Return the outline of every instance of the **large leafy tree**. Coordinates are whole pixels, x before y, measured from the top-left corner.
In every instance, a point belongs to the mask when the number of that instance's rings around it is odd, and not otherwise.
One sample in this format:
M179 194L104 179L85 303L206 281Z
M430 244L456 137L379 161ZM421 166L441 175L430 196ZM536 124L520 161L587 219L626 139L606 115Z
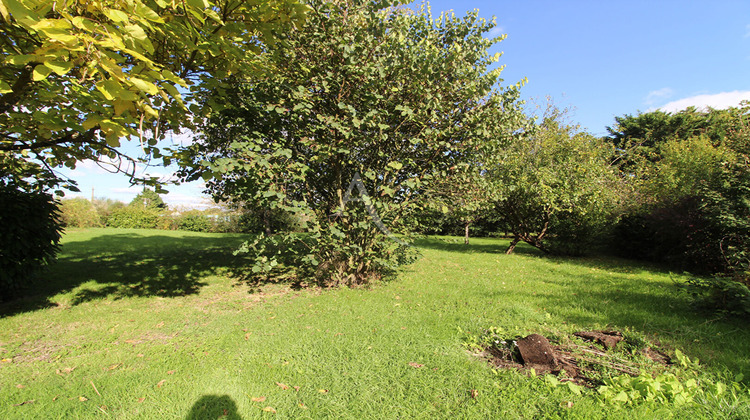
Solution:
M118 147L123 138L139 139L145 155L169 161L169 154L159 150L156 143L168 132L192 127L209 109L197 109L190 96L200 89L217 89L216 81L232 74L262 71L262 54L269 44L303 18L307 7L294 0L83 0L74 2L38 0L0 0L0 181L28 189L56 186L62 181L52 170L61 166L74 167L78 161L106 156L135 161L134 156L123 156Z
M525 242L545 252L568 253L576 254L585 252L592 242L608 225L617 200L615 171L611 164L612 148L602 141L565 122L565 113L551 105L539 122L535 123L509 146L503 149L490 173L493 184L492 190L496 195L496 210L514 236L505 253L512 253L519 242Z
M467 164L480 149L495 148L512 134L512 125L520 119L516 88L497 90L501 68L489 69L500 57L488 55L487 49L502 38L489 39L484 36L494 25L472 13L462 18L446 13L434 20L426 7L416 11L396 7L396 2L351 0L328 3L314 0L306 26L291 31L273 53L276 73L236 87L235 91L209 97L207 101L223 100L225 109L204 127L202 139L193 146L185 174L188 179L204 176L210 193L217 199L251 202L260 207L285 210L307 225L309 235L293 265L327 284L360 284L382 275L397 264L402 255L400 242L387 239L388 234L405 232L409 214L422 204L428 185ZM258 256L256 270L264 272L277 263L269 256ZM254 243L256 253L270 248L260 243Z

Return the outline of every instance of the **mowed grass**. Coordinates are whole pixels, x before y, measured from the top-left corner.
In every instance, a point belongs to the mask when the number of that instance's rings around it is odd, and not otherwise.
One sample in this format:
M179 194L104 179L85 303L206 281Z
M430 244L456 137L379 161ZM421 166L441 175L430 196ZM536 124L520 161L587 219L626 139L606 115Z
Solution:
M51 267L34 297L0 307L0 418L296 418L669 418L735 418L748 415L748 406L690 404L681 408L657 403L622 409L599 405L592 390L578 396L563 387L551 388L541 380L512 370L495 374L486 362L468 353L462 344L463 331L479 332L491 326L550 335L600 328L631 329L700 360L706 372L750 375L750 333L745 325L707 318L691 310L689 297L675 284L683 278L649 266L608 258L557 259L544 257L523 246L512 256L502 255L506 240L474 238L468 247L443 237L417 241L422 257L393 280L367 289L294 290L283 284L247 285L232 277L244 261L231 255L244 236L143 230L92 229L66 233L59 262Z

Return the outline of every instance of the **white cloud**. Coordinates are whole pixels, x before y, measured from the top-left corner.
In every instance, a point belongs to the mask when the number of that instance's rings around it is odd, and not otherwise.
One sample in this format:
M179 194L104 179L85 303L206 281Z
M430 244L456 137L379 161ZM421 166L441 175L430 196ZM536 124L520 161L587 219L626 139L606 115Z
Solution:
M204 209L217 206L211 199L204 196L192 194L187 194L175 192L171 192L161 197L170 208L176 208L180 207L185 208Z
M139 193L143 190L143 187L139 186L130 186L132 187L127 187L123 188L119 187L115 188L110 188L109 191L116 194L121 195L129 195L133 196L133 197Z
M660 100L668 99L668 98L672 97L674 92L671 88L666 87L660 89L649 92L644 100L644 103L649 106L651 106Z
M658 108L666 112L677 112L685 109L691 106L701 109L707 109L708 107L716 109L724 109L739 105L742 100L750 100L750 91L734 91L730 92L724 92L716 94L708 94L698 95L670 102Z

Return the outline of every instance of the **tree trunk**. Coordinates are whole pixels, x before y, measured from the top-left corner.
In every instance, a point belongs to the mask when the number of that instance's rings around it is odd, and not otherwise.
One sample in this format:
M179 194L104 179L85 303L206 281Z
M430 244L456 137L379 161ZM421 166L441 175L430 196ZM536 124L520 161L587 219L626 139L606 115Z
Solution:
M262 212L262 216L265 233L268 237L272 234L271 230L270 217L270 210L265 208Z
M511 254L513 253L516 246L520 241L521 240L519 236L515 236L513 240L511 242L508 248L506 249L505 254Z
M469 229L471 222L466 222L465 225L465 233L464 242L467 246L469 243Z

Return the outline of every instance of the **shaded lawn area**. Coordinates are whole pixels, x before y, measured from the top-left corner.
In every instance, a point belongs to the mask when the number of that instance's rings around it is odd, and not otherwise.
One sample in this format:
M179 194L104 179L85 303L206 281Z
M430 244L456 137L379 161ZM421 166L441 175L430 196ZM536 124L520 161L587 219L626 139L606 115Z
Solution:
M750 333L744 325L710 319L691 311L689 299L674 282L683 279L654 267L610 258L553 259L544 257L522 246L519 255L502 255L507 240L475 239L467 246L438 238L419 240L422 259L405 269L397 279L368 289L294 290L283 284L267 284L259 288L236 281L230 274L242 266L242 260L231 255L244 236L158 231L100 229L67 233L62 254L36 297L4 307L0 326L0 418L67 417L174 418L404 418L612 418L613 408L600 406L591 393L579 396L514 371L496 373L463 348L460 330L477 332L491 326L550 335L600 328L633 329L702 361L705 370L750 374L750 360L745 356L750 344ZM738 414L737 407L670 406L645 404L620 412L621 416L640 418L730 418Z

